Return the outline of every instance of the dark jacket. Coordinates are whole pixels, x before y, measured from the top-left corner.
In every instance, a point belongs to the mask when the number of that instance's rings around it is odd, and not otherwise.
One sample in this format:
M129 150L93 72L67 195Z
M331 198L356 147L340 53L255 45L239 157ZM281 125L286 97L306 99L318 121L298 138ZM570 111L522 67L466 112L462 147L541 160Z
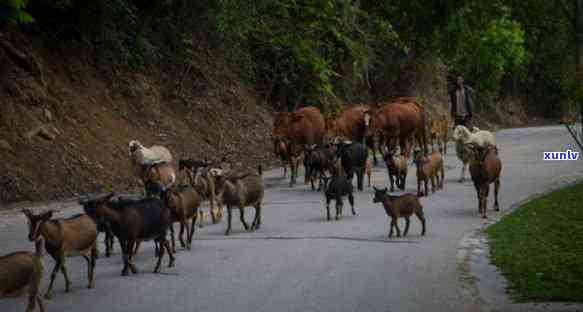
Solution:
M464 104L466 105L466 109L468 113L468 117L472 117L473 113L474 95L474 90L470 87L466 85L464 85L465 93L466 94L465 98L466 100ZM450 92L451 110L451 115L454 119L456 117L457 107L460 104L457 101L456 93L457 87Z

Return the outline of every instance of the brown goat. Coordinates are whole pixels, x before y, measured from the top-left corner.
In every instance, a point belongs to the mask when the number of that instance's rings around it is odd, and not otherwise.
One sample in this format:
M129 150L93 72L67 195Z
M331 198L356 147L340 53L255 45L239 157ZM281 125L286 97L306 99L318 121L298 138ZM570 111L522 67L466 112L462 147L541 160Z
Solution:
M239 169L226 173L219 169L211 169L211 173L218 178L217 188L222 197L223 203L227 206L228 218L228 227L225 234L229 235L231 231L232 211L232 207L239 207L240 219L245 229L253 231L260 228L261 222L261 215L262 203L264 195L264 185L260 170L259 174L254 170L249 168L245 169ZM244 215L244 208L252 205L255 209L255 217L250 228L246 222Z
M444 170L443 159L442 155L438 152L434 152L428 156L423 156L422 154L418 154L415 161L417 168L417 196L429 196L428 189L428 182L431 181L431 189L433 194L435 192L436 184L438 189L443 189L444 177ZM425 193L421 192L421 187L422 182L424 183Z
M146 188L146 195L149 196L153 195L153 190L148 189L147 185L160 185L167 188L175 184L177 178L174 167L168 163L158 163L145 168L143 171L142 180Z
M433 150L434 145L437 144L441 153L441 150L445 156L447 153L447 147L449 124L449 120L446 115L441 115L433 119L432 119L430 127L430 139L431 145Z
M372 186L371 185L372 171L373 162L369 159L367 159L365 169L365 173L367 177L368 183L368 187Z
M29 222L29 241L38 241L42 236L45 241L45 248L55 261L55 265L52 272L49 287L45 295L47 299L51 299L54 281L57 273L60 269L65 279L66 287L66 292L71 292L71 285L65 264L65 258L75 256L82 255L87 262L88 270L89 288L93 288L95 283L94 274L95 264L97 256L97 227L95 222L86 214L77 215L67 219L63 219L51 220L53 211L49 211L38 215L33 214L30 210L22 210Z
M426 231L426 221L423 210L423 207L420 202L418 197L413 194L405 194L398 196L392 196L388 194L387 189L388 188L378 189L374 187L375 195L374 193L373 203L382 203L386 213L391 219L390 230L388 236L390 239L393 234L393 227L395 227L397 232L397 237L400 237L400 230L398 226L398 219L402 217L406 219L406 226L402 236L406 236L408 232L410 223L410 217L413 213L418 217L422 225L422 230L421 235L424 236Z
M43 273L42 256L42 240L35 241L36 253L21 251L23 252L16 252L0 257L0 298L13 297L21 296L28 291L28 303L26 308L26 312L35 312L37 303L41 312L44 312L44 306L42 300L38 294Z
M403 155L395 155L394 151L390 152L386 151L384 155L384 160L386 165L390 183L391 187L389 192L394 192L394 187L395 181L398 188L402 190L405 190L406 179L408 171L408 167L407 160Z
M495 211L499 211L498 194L500 186L500 175L502 168L502 164L498 156L498 150L496 146L490 145L484 148L479 147L473 144L468 144L471 151L471 156L469 169L471 174L472 180L477 193L479 204L479 212L482 218L486 218L487 200L489 194L490 184L494 182Z
M182 247L190 250L191 248L192 240L198 215L198 211L201 201L200 195L193 189L189 187L184 188L185 187L172 187L164 191L163 192L161 197L170 212L171 221L180 223L179 239ZM173 253L176 253L174 230L172 225L170 225L171 241ZM185 228L187 235L187 244L184 243L183 235ZM188 219L191 219L191 226L188 225Z

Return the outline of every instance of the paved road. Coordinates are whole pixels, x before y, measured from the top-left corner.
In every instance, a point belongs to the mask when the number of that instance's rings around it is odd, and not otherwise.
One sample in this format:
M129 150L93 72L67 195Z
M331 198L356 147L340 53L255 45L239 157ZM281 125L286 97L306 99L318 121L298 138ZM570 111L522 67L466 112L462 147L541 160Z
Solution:
M65 295L62 275L58 277L54 299L45 303L49 311L117 312L128 311L303 311L480 311L484 308L476 296L465 293L456 256L459 239L480 225L475 192L470 182L459 184L460 165L451 147L446 162L446 182L444 190L422 200L428 220L427 236L420 237L420 224L413 218L409 237L390 240L386 238L388 230L388 219L380 205L373 205L371 187L356 195L357 216L346 215L342 221L326 222L322 194L310 191L305 185L288 188L287 181L280 178L281 170L266 172L266 182L270 187L266 194L262 229L254 233L245 233L237 217L234 218L234 231L231 237L224 237L225 223L210 225L196 232L192 251L178 250L176 268L163 267L163 274L151 274L154 264L152 244L144 245L136 263L144 273L129 277L120 277L121 259L116 245L116 255L110 259L99 258L96 270L96 289L86 289L85 261L80 257L67 260L73 283L73 292ZM553 187L564 180L581 176L582 166L576 162L542 162L542 151L562 151L571 141L563 127L503 130L496 134L504 166L501 191L502 210L531 195ZM25 218L20 215L2 215L0 219L0 254L33 248L26 238ZM23 311L23 299L0 300L0 311ZM374 184L386 184L386 173L383 166L374 169ZM79 211L75 204L53 204L61 208L64 215ZM407 182L407 191L414 191L417 183L411 167ZM47 255L44 262L46 271L52 269L53 261ZM247 220L254 214L248 209ZM46 275L43 290L48 285Z

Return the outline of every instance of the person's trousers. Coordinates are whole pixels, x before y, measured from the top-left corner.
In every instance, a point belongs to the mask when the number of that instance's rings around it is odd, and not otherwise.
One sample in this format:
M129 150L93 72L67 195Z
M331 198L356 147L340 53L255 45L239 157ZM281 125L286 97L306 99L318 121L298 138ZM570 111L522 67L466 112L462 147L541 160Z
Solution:
M470 116L455 116L454 121L454 127L459 126L457 125L462 125L469 129L471 131L473 128L473 123Z

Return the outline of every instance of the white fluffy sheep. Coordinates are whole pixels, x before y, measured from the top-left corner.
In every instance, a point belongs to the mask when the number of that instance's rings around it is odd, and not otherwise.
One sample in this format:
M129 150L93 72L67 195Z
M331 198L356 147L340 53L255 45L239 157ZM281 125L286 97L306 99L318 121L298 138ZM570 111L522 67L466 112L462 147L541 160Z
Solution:
M144 147L140 142L136 140L129 141L129 154L131 162L137 176L141 177L143 168L150 165L158 163L172 163L173 158L170 152L166 147L154 145L149 148Z
M462 125L458 125L454 130L453 137L456 143L456 154L458 158L462 161L462 167L460 181L462 183L465 179L465 170L469 163L470 157L470 152L468 149L468 144L473 144L482 147L489 145L496 145L495 138L491 132L474 127L471 133L466 127Z

